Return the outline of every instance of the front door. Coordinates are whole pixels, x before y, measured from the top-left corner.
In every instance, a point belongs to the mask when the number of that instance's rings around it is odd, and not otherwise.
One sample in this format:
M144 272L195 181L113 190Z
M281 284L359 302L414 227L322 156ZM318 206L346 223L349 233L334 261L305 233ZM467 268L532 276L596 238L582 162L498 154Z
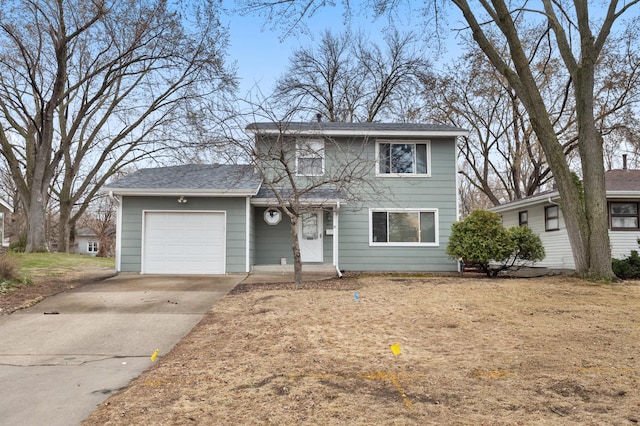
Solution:
M322 210L311 212L302 214L299 220L299 227L298 231L301 256L302 262L323 262L323 248L322 233L323 235Z

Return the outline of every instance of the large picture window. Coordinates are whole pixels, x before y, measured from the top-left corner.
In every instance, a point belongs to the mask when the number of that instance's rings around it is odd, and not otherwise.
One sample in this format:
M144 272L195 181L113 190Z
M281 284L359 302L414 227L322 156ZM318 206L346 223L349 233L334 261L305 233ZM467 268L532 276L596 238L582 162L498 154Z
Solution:
M438 227L437 210L407 210L387 211L375 210L371 212L371 245L438 245Z
M639 210L638 203L632 202L612 202L609 204L610 222L611 229L630 229L637 230L639 227Z
M430 161L430 145L428 141L418 142L410 142L406 141L390 142L378 142L378 173L381 175L429 175L430 171L429 163Z
M320 139L299 140L296 145L296 174L302 176L322 176L324 173L324 153L325 147L324 140Z

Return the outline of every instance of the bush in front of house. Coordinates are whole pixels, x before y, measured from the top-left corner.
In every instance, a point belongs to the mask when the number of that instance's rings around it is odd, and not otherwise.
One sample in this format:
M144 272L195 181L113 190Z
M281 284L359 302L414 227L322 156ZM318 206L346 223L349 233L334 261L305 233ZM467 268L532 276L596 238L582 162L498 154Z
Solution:
M489 276L494 277L501 271L520 267L532 264L543 259L545 255L544 248L539 237L533 233L528 226L505 228L502 224L501 216L496 213L485 210L475 210L462 221L453 224L446 253L454 259L462 259L465 264L472 264L476 265Z
M612 267L613 271L618 278L623 279L633 279L640 278L640 256L637 250L631 250L630 255L621 259L612 259ZM640 239L637 241L640 246Z

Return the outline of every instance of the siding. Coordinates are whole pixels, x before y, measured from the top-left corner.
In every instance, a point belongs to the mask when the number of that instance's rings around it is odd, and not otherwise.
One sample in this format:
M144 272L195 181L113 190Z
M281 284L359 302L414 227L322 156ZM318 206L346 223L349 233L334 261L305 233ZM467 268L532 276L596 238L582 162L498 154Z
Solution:
M256 207L252 209L255 220L256 237L254 262L253 265L267 265L280 264L282 258L286 259L287 264L293 265L293 257L290 228L291 224L289 217L283 212L283 217L280 223L276 225L269 225L264 222L263 217L266 208L260 207ZM333 239L331 235L326 235L327 223L327 216L329 212L325 211L323 221L323 251L324 263L333 263Z
M226 236L226 271L230 273L239 272L245 272L246 267L245 208L246 198L203 198L189 197L187 204L178 204L175 197L122 197L122 219L120 256L120 272L141 272L142 226L143 211L161 210L166 211L187 211L191 210L208 211L227 211Z
M457 263L445 253L452 225L457 219L456 188L456 160L455 143L453 139L431 139L431 177L412 176L400 177L371 176L375 185L383 190L384 196L362 200L360 208L355 209L348 203L342 207L339 220L339 267L344 270L363 271L457 271ZM439 245L434 247L369 246L369 208L388 208L437 209L439 221L438 233Z
M553 231L545 231L544 212L544 208L553 204L546 203L530 206L512 211L502 213L503 223L505 227L519 226L519 211L528 211L528 225L534 233L539 236L545 249L545 257L542 261L535 263L535 267L544 267L556 269L575 269L575 266L572 252L567 233L563 215L561 214L559 219L559 230Z
M575 269L575 265L565 224L564 219L561 214L559 230L546 232L544 228L544 207L551 204L541 204L502 213L504 226L518 226L518 212L526 210L529 215L529 225L534 232L539 236L545 248L545 258L542 262L537 262L535 266L552 268L569 269ZM609 230L609 234L611 247L611 253L613 258L622 258L628 256L631 250L640 250L637 240L640 238L640 231L615 231Z
M325 143L325 168L328 175L339 169L336 164L346 162L365 172L359 175L360 181L350 200L341 205L338 234L339 248L339 267L346 270L359 271L457 271L457 262L449 258L446 252L451 226L457 219L456 186L456 146L454 138L430 138L430 176L406 176L400 177L376 176L375 148L376 138L367 139L359 138L352 139L338 138ZM369 208L385 208L437 209L439 221L438 237L440 243L435 247L369 246ZM290 223L286 215L277 226L269 226L262 221L263 208L255 208L256 238L255 264L280 264L280 258L285 257L288 263L292 263L289 227ZM327 218L325 213L324 224L324 263L333 263L333 237L326 234ZM264 140L258 143L259 149L265 150ZM414 141L423 141L427 139L419 138ZM295 146L290 139L289 147ZM392 138L384 138L386 142Z
M640 251L638 240L640 237L640 231L611 231L610 229L609 233L611 245L612 255L613 258L621 259L630 255L631 250Z

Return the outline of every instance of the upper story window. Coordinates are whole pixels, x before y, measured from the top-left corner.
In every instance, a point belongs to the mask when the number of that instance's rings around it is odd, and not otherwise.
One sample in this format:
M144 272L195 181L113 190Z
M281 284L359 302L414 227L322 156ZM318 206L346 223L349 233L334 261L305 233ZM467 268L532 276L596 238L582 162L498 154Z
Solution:
M545 231L552 231L559 230L559 208L557 205L545 207Z
M632 202L610 202L609 207L611 229L632 229L637 230L639 227L639 210L638 203Z
M429 141L412 142L413 141L380 141L377 145L378 175L419 175L428 176L430 173L430 145Z
M528 211L520 211L519 214L519 226L528 226Z
M323 139L307 139L297 141L296 146L296 173L300 176L320 176L324 174L324 158L325 144Z

